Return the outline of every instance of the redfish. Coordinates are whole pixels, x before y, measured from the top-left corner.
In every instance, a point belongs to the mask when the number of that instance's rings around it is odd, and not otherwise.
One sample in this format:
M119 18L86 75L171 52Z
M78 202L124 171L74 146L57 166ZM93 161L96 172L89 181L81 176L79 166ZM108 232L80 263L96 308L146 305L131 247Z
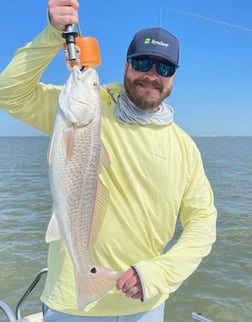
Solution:
M97 233L102 224L106 211L106 206L108 202L108 191L99 179L101 144L100 132L101 128L101 119L99 77L96 70L91 68L81 71L75 66L60 94L56 118L48 155L49 171L49 178L53 204L52 216L47 230L46 237L47 242L63 238L66 245L74 267L77 303L80 310L90 303L105 295L110 289L114 287L120 274L112 269L99 266L94 263L90 257L90 249ZM104 165L109 166L107 160Z

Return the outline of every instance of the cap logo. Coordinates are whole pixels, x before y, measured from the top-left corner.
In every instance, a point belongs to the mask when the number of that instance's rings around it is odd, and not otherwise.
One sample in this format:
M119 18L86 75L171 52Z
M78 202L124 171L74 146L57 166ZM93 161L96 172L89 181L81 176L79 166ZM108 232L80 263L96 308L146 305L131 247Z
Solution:
M162 41L155 40L148 37L146 38L145 39L144 44L150 45L148 44L159 45L165 47L171 46L169 44L165 43Z

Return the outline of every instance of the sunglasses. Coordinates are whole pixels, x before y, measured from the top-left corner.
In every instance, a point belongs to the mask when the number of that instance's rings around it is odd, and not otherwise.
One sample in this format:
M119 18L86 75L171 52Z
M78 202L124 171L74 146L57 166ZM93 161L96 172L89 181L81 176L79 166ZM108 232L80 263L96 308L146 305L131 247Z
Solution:
M146 58L142 58L138 57L139 58L129 58L128 61L130 63L134 70L142 72L147 72L155 65L156 70L157 74L163 77L169 77L173 76L176 70L176 66L162 62L158 60Z

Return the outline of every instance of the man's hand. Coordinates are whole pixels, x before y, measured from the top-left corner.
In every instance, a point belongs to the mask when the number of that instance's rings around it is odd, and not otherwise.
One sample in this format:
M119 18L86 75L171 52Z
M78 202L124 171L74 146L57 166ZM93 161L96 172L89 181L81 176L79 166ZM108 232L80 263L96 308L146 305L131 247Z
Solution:
M48 0L48 9L51 22L57 30L63 31L65 30L65 26L69 24L77 24L78 22L78 14L79 2L76 0Z
M143 291L140 279L136 271L133 267L131 267L124 273L121 276L117 281L117 289L122 291L128 297L135 299L143 299Z

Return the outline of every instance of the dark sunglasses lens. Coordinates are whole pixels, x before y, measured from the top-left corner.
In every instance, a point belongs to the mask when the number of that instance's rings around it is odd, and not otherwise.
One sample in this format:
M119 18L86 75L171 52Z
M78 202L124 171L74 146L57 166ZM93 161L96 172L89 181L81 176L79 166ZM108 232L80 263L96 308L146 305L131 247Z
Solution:
M176 67L171 65L169 65L162 63L161 64L160 62L156 64L156 70L158 74L164 77L170 77L175 73Z
M176 67L172 65L170 65L160 62L154 60L146 59L135 59L133 58L129 60L129 61L134 69L137 71L144 72L146 72L150 70L155 63L156 69L156 71L160 76L165 77L170 77L175 73Z
M145 72L149 71L151 68L153 64L154 63L150 60L143 60L131 59L130 62L133 68L138 71Z

